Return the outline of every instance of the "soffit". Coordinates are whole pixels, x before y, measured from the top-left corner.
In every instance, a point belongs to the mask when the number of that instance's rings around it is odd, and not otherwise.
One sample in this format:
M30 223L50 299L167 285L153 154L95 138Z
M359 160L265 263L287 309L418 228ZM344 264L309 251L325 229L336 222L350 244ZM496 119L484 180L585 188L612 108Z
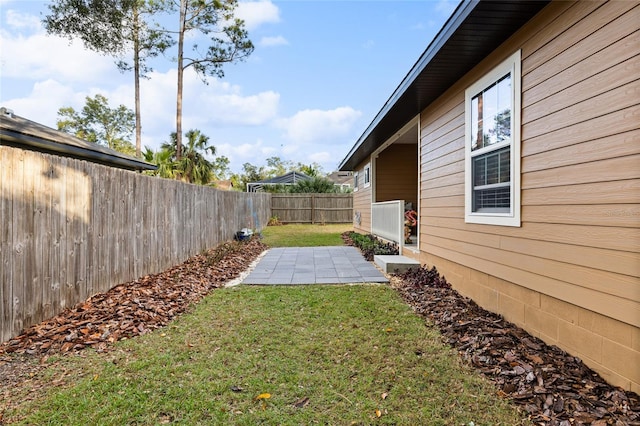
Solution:
M548 4L549 0L533 1L474 1L462 1L447 22L403 80L340 164L339 170L353 170L390 137L441 95L451 86L499 46L543 8Z

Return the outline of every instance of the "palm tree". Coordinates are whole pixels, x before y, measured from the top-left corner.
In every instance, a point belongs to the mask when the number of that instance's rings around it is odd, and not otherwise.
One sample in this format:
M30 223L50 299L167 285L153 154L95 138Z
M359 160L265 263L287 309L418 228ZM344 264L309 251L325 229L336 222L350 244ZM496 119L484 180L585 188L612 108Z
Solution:
M176 166L174 161L172 152L164 149L154 151L145 145L145 151L143 154L145 161L157 165L158 169L154 171L147 172L148 174L165 178L174 179L176 176Z
M170 136L170 142L163 143L160 150L169 153L174 163L175 178L183 180L190 183L201 184L208 184L214 177L214 164L205 157L206 154L215 155L216 151L215 146L209 144L209 137L203 134L198 129L193 129L186 132L187 143L182 148L182 155L180 159L177 159L177 137L176 132L172 132Z
M288 192L293 193L333 193L340 192L339 187L335 186L333 182L321 176L317 176L310 179L301 180L292 185L287 188Z

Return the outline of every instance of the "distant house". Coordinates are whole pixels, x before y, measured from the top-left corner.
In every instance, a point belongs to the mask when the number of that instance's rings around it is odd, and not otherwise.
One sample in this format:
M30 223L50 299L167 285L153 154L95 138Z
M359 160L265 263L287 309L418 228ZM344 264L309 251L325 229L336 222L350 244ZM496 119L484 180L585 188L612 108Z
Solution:
M82 140L67 133L59 131L19 116L3 106L0 110L0 144L25 149L84 160L113 167L131 170L156 170L157 166L100 145Z
M216 189L228 191L233 190L234 185L232 181L227 179L228 180L220 180L214 181L212 182L212 186L216 188Z
M401 234L403 210L411 208L419 213L414 244L402 247L405 255L437 268L458 291L546 341L579 357L611 383L640 393L640 79L639 2L493 1L463 1L341 162L340 170L354 172L354 229L388 237Z
M303 180L308 180L312 178L300 172L292 171L283 175L255 182L247 183L247 192L262 192L264 186L283 185L292 185Z
M326 176L327 179L334 183L334 185L339 186L342 191L348 190L352 188L353 178L353 172L347 171L334 171Z

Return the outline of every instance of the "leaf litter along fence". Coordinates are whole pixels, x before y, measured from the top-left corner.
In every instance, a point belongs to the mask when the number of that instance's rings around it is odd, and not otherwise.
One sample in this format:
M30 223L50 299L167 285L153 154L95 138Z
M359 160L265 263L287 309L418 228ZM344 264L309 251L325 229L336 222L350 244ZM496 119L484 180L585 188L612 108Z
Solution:
M116 285L165 270L204 250L233 239L234 233L245 227L260 230L271 217L270 194L230 192L158 178L75 159L28 151L0 145L0 279L0 342L18 334L22 330L100 292L105 292Z

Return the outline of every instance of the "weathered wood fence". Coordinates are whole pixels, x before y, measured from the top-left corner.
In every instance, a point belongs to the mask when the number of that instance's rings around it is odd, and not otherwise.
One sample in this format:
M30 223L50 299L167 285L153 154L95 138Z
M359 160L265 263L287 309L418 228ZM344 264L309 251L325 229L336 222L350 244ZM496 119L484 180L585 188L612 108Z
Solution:
M271 209L272 215L277 217L282 223L351 223L353 215L353 199L352 194L335 194L316 193L312 194L272 194L271 203Z
M0 146L0 342L9 339L28 326L48 318L98 292L105 292L115 285L167 269L206 249L233 238L234 233L243 227L262 229L270 217L270 194L228 192L149 176L79 160Z

